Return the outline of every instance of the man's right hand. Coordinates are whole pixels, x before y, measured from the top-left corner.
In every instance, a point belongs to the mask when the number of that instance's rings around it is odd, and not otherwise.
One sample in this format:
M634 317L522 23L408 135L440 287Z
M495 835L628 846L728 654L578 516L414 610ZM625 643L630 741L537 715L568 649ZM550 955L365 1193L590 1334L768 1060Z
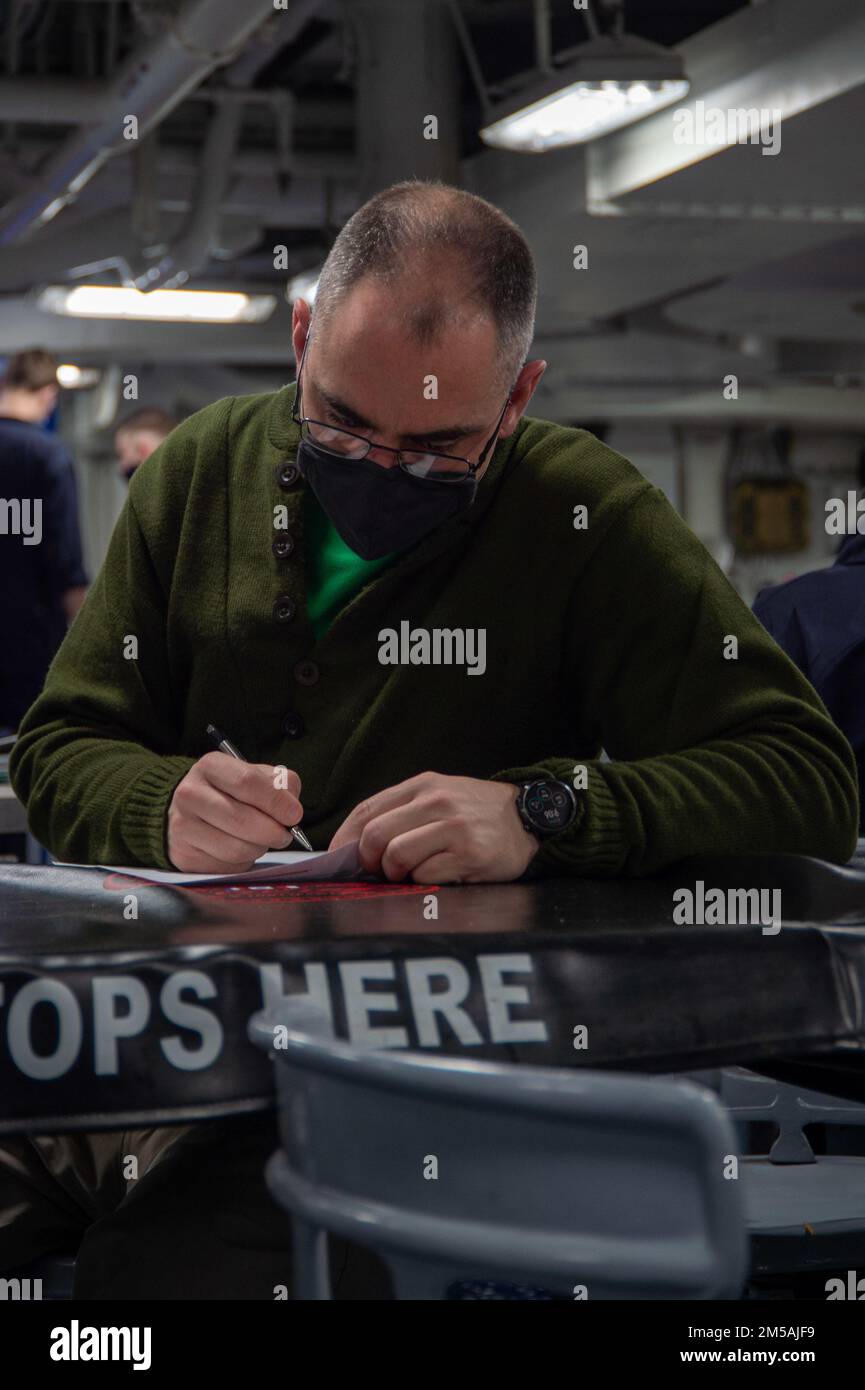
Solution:
M294 841L287 826L300 824L303 812L299 798L301 779L292 771L265 764L246 763L216 750L203 756L177 785L168 810L167 836L169 861L181 872L228 873L247 869L268 849L286 850ZM287 787L276 786L278 772Z

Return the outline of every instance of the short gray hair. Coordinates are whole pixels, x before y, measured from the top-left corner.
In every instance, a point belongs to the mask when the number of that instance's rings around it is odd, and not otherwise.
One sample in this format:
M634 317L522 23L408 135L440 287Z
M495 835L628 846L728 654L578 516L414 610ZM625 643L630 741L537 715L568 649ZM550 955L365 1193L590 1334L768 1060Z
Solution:
M320 275L314 305L314 325L325 325L339 302L367 275L393 287L422 268L420 302L406 307L406 327L417 342L426 343L437 340L458 307L443 301L441 281L428 271L446 266L459 284L467 286L467 299L494 321L499 343L498 357L502 382L510 387L527 358L533 338L537 296L536 272L532 253L523 234L512 220L487 200L442 182L409 180L380 191L358 209L338 234Z

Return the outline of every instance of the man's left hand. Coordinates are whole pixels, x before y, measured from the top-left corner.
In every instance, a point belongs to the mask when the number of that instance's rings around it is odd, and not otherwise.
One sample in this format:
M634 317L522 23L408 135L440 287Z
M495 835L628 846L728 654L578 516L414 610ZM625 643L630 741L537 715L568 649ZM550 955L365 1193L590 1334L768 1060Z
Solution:
M461 883L506 882L519 878L541 845L538 839L524 829L516 809L516 789L513 784L425 772L378 793L358 805L340 826L328 846L332 851L356 839L364 870L397 882L409 878L418 883Z

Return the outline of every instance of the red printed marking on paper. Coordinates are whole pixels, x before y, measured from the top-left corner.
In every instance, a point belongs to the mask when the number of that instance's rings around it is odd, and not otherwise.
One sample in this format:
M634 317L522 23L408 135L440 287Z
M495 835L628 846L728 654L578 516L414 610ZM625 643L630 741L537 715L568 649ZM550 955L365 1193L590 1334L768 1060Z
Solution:
M391 896L414 896L437 892L440 885L430 884L344 883L290 883L178 885L181 891L235 901L246 901L256 899L266 902L304 903L335 901L360 901ZM156 888L175 887L112 873L103 882L103 888L110 891L129 892Z

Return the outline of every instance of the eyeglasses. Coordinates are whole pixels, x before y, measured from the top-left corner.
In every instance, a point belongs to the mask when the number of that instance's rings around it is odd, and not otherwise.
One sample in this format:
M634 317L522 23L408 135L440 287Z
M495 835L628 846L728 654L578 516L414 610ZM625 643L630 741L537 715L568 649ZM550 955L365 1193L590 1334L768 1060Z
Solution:
M425 481L444 483L460 483L473 477L483 464L496 439L511 399L512 387L495 427L476 462L461 457L427 451L396 449L378 443L354 432L301 415L301 378L306 353L312 334L307 335L298 370L296 399L292 412L292 419L300 428L302 439L306 439L335 457L353 460L364 459L374 450L393 455L401 470L413 477Z

